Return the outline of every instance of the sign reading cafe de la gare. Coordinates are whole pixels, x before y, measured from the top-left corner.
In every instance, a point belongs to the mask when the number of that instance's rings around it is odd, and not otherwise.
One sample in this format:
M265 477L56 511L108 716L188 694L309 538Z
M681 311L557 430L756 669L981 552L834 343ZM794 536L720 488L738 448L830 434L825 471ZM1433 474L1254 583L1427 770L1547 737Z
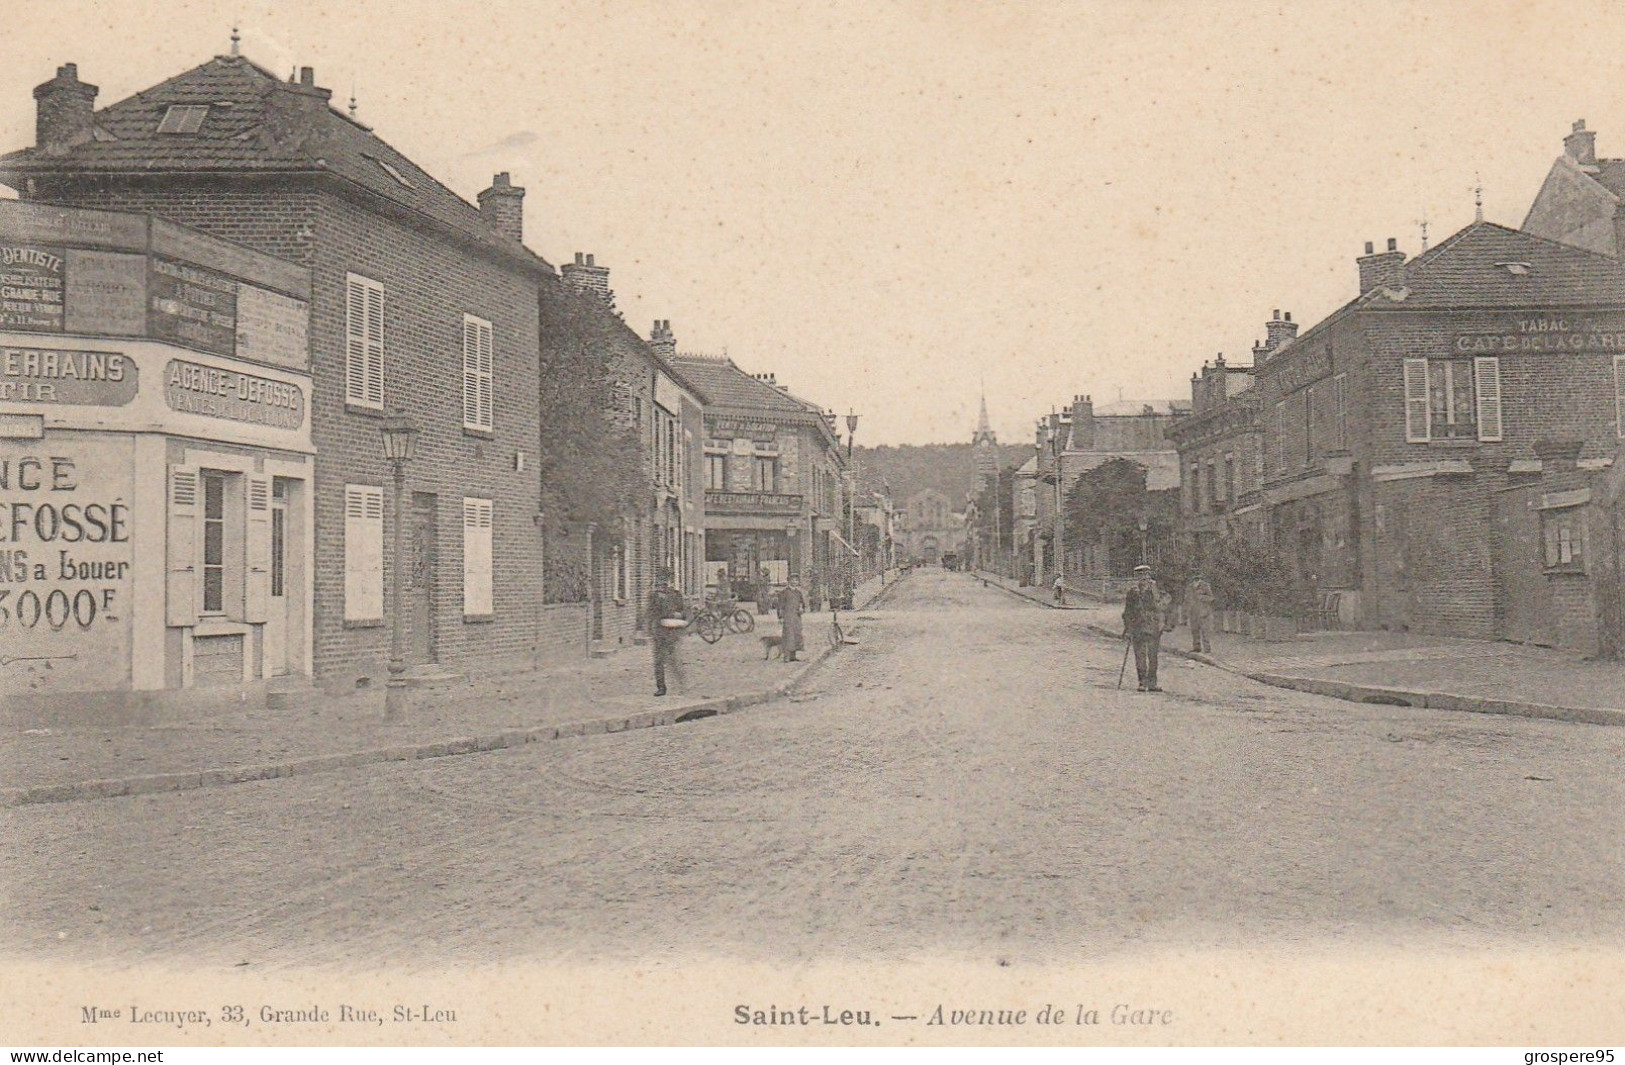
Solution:
M84 713L143 691L247 683L310 670L313 500L307 335L309 277L301 268L151 217L0 201L0 702L74 708ZM63 693L100 693L101 699L63 701Z
M1452 347L1460 355L1493 355L1517 353L1598 353L1625 354L1625 322L1606 323L1583 315L1546 314L1529 316L1495 324L1493 328L1482 331L1465 332L1455 337Z

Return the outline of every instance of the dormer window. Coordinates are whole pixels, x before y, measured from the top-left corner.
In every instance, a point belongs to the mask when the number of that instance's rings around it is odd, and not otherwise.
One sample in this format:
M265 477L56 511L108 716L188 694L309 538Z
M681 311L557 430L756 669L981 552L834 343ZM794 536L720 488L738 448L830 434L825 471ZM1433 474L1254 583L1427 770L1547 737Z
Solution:
M379 157L370 153L362 153L363 157L372 161L403 187L410 189L415 187L396 167Z
M198 132L209 111L208 105L173 105L168 108L156 131L161 134L193 134Z

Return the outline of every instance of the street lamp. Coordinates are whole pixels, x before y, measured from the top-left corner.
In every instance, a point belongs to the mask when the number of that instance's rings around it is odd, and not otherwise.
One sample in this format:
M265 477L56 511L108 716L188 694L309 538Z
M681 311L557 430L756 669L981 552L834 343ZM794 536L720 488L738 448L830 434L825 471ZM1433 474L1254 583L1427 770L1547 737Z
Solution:
M407 562L404 501L406 465L411 459L419 429L405 411L397 410L381 424L384 456L393 467L395 495L394 505L395 519L394 581L392 593L392 629L385 703L385 720L398 720L405 707L406 689L402 631L402 619L405 612L404 591Z
M1049 433L1049 441L1054 461L1055 495L1056 499L1055 514L1056 519L1055 542L1055 567L1057 577L1064 577L1064 521L1061 458L1064 450L1064 442L1058 426L1052 422Z
M857 486L856 470L853 464L853 442L860 418L851 407L845 418L845 423L848 431L847 444L847 476L848 480L847 517L847 537L849 550L855 550L855 497Z
M1141 553L1141 565L1148 565L1147 535L1148 527L1148 522L1146 518L1142 516L1137 520L1137 527L1140 535Z

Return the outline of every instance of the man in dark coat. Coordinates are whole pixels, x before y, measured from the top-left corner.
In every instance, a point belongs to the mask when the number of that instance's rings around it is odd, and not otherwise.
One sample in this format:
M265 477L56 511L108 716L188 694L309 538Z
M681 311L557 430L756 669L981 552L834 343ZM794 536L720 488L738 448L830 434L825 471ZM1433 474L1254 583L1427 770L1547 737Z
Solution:
M1158 660L1164 624L1166 605L1151 575L1150 566L1136 566L1134 572L1137 582L1127 593L1123 615L1124 637L1132 642L1139 684L1138 690L1144 692L1161 692L1157 679Z
M678 641L684 628L686 609L682 594L672 586L673 574L670 568L661 568L657 575L657 587L651 592L648 602L647 616L652 649L656 696L667 695L666 675L669 669L678 687L684 686L684 675L678 652Z

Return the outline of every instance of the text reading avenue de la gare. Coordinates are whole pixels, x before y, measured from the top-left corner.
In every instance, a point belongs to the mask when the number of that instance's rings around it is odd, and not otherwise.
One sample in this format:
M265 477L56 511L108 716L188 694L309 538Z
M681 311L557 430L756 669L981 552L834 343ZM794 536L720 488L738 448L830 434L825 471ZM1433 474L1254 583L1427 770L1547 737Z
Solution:
M940 1004L923 1013L902 1014L824 1004L789 1007L740 1004L733 1008L733 1021L736 1025L756 1027L793 1026L878 1026L887 1021L950 1028L985 1028L1087 1026L1127 1028L1149 1028L1171 1026L1174 1022L1173 1010L1120 1003L1105 1007L1045 1003L1036 1007L956 1008Z

